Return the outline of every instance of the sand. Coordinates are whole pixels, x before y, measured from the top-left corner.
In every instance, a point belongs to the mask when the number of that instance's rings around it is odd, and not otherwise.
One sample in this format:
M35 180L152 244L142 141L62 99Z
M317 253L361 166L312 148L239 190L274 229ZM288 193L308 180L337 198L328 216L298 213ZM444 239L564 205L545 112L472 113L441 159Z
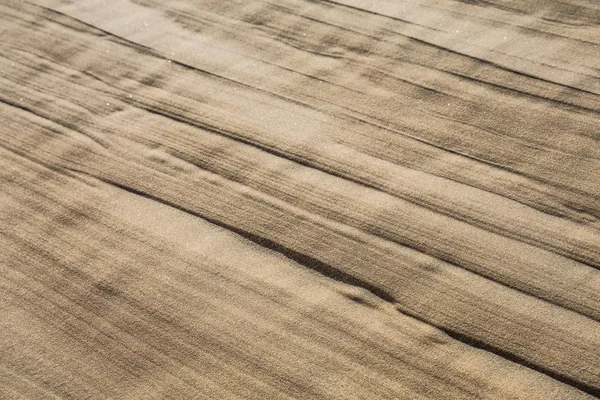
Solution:
M120 0L2 0L0 8L0 399L285 399L588 399L600 396L600 5L594 0L549 1L355 0L324 1Z

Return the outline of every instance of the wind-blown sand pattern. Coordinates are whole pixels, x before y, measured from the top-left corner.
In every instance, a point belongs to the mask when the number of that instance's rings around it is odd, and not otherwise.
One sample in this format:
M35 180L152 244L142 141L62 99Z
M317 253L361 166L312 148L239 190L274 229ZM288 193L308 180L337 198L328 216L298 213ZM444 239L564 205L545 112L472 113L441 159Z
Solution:
M476 1L406 0L269 1L178 0L0 0L0 399L285 399L585 399L600 397L600 6L596 0Z

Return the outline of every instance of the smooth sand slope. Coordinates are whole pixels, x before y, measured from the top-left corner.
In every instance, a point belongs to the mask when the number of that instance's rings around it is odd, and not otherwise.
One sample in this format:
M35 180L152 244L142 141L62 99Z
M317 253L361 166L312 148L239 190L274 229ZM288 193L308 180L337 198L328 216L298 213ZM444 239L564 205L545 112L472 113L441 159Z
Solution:
M284 399L586 399L600 396L600 4L594 0L380 1L67 0L0 1L0 399Z

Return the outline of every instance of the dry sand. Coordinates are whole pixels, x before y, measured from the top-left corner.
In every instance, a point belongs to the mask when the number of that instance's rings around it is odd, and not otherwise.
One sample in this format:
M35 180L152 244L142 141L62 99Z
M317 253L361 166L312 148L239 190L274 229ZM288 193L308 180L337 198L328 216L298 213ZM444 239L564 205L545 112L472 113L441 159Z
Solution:
M596 0L476 1L430 0L244 1L202 0L0 0L0 399L287 399L588 399L600 395L600 4Z

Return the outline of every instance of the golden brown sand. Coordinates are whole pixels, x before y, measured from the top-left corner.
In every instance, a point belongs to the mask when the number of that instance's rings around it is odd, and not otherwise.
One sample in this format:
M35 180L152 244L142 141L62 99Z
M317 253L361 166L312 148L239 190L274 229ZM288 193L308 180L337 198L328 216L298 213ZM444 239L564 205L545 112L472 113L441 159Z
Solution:
M173 0L0 0L0 399L476 399L588 399L600 395L600 6L596 0L459 0L287 0L275 1Z

